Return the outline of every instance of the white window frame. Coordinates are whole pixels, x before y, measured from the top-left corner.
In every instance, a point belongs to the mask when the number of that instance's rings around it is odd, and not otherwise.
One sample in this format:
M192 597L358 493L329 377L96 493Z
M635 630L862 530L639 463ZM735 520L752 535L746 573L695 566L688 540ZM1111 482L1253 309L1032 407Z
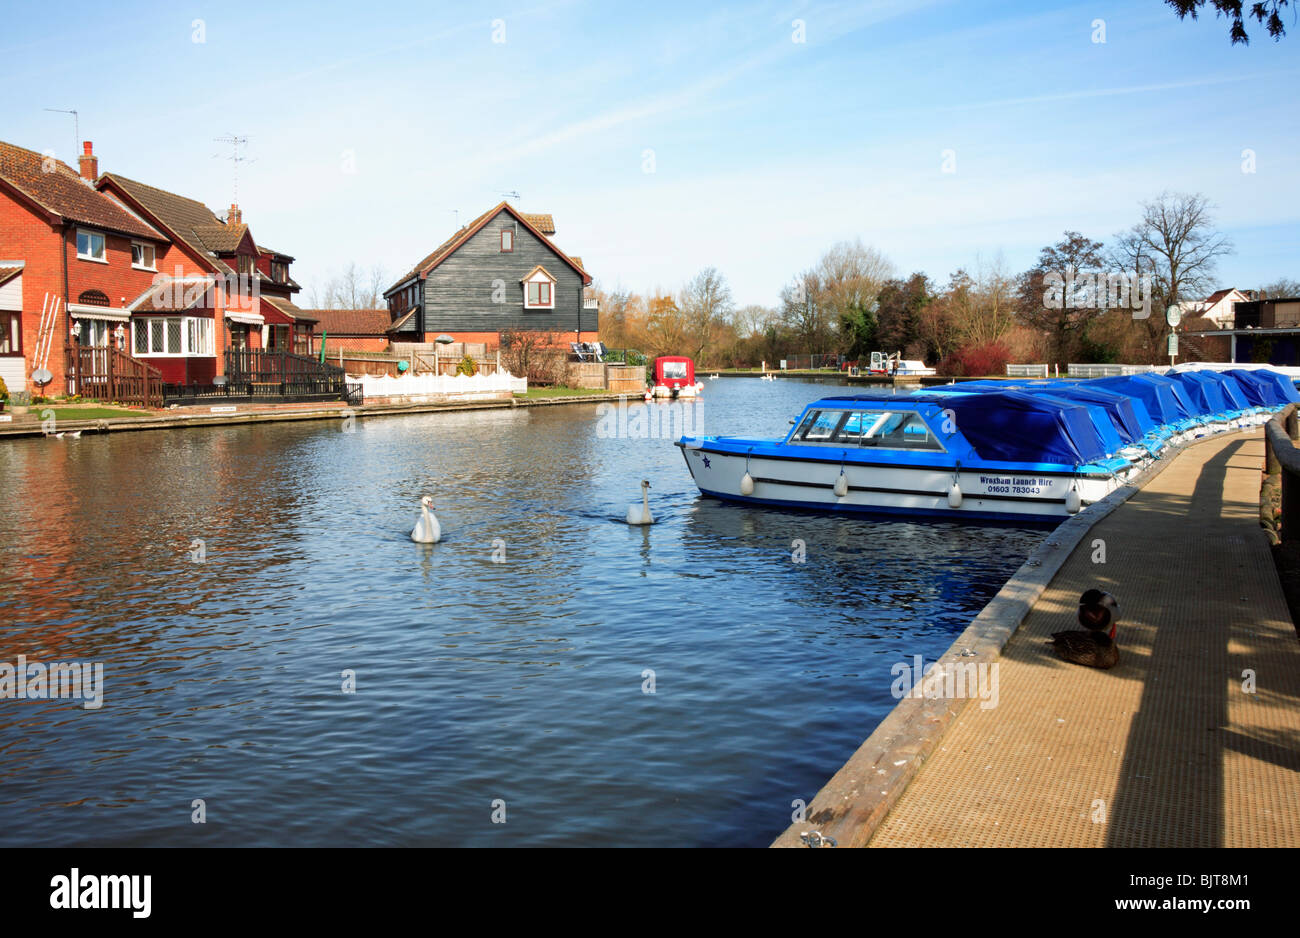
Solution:
M130 344L133 356L139 358L215 358L214 335L214 320L206 317L180 316L149 316L133 318L131 323L133 331ZM179 321L180 339L180 352L165 351L169 321ZM152 325L155 321L163 324L159 336L163 351L154 351ZM138 338L143 330L146 351L138 352Z
M77 259L99 263L108 264L107 255L107 236L102 233L89 229L80 228L76 230L77 248ZM99 238L101 243L101 255L97 257L92 254L82 254L80 242L83 233L88 239Z
M141 270L156 271L157 253L156 246L147 242L137 241L131 241L132 257L132 265L133 269ZM142 249L142 257L145 250L151 252L153 259L153 263L147 265L142 263L136 263L135 258L135 249L138 247Z
M543 274L539 273L523 283L524 291L524 309L551 310L555 309L556 289L556 281L550 279ZM545 303L534 303L530 301L530 286L545 284L549 287L549 301Z

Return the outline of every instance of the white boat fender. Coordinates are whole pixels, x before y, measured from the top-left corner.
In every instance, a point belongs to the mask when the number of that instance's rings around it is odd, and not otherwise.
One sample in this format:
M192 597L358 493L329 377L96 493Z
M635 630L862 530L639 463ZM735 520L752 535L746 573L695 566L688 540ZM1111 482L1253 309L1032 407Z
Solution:
M836 497L841 498L847 496L849 489L847 477L842 469L834 485L833 490Z
M740 494L748 496L753 494L755 486L754 480L749 471L749 464L752 453L752 448L746 456L746 470L740 482Z
M959 483L954 479L949 488L947 495L947 500L950 507L955 509L961 507L963 499L963 495Z
M1081 496L1076 487L1072 487L1067 494L1065 500L1065 507L1068 513L1072 515L1077 513L1082 509Z

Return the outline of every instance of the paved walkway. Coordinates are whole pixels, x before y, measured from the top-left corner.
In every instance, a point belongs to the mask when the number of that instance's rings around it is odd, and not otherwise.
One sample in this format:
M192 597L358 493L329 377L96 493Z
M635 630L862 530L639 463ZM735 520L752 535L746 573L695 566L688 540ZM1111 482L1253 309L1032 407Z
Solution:
M876 831L868 846L1300 846L1300 644L1289 616L1257 511L1264 439L1258 430L1191 446L1142 490L1091 529L1001 653L998 707L966 706ZM1120 602L1120 665L1108 672L1066 664L1045 643L1051 632L1074 628L1078 596L1093 585L1111 591ZM1092 562L1098 538L1105 542L1105 564ZM1242 689L1246 670L1254 672L1255 693Z

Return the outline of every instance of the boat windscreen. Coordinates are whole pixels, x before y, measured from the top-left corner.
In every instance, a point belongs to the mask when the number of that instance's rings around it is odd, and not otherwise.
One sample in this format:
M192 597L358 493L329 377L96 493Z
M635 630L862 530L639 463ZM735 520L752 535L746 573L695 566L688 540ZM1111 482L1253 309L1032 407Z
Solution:
M833 444L854 447L873 447L884 449L943 451L943 446L931 431L922 417L915 411L892 409L819 409L812 406L786 441L791 444Z

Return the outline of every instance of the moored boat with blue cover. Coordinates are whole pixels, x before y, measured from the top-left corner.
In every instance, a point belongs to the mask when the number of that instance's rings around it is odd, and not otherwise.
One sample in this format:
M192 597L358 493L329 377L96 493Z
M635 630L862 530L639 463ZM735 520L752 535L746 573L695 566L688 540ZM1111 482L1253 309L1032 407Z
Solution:
M784 439L684 437L677 442L701 493L734 501L795 508L994 520L1056 521L1084 509L1142 474L1172 446L1213 433L1256 426L1287 403L1300 401L1294 385L1284 375L1258 370L1232 372L1189 371L1080 380L971 381L898 396L847 395L826 397L806 406Z

